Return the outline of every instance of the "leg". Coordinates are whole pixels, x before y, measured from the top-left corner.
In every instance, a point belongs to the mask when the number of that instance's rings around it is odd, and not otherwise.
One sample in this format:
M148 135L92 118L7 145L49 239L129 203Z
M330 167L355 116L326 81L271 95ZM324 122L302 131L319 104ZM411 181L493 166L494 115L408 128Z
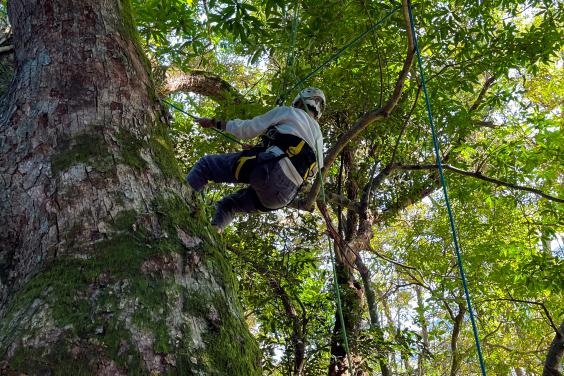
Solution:
M256 207L255 203L258 199L257 194L251 187L246 187L235 192L221 199L217 204L214 218L211 222L212 225L217 225L223 230L232 222L236 214L240 213L257 214L259 213Z
M279 209L289 204L297 194L299 187L294 184L285 174L281 165L282 161L273 161L257 167L253 171L250 176L250 185L255 191L260 202L264 208L271 209ZM266 151L259 156L259 161L268 160L274 156Z
M215 155L208 155L201 158L194 166L186 178L191 187L197 192L201 191L206 184L210 181L218 183L238 183L233 176L232 171L232 166L236 163L237 159L241 156L242 152L230 153Z

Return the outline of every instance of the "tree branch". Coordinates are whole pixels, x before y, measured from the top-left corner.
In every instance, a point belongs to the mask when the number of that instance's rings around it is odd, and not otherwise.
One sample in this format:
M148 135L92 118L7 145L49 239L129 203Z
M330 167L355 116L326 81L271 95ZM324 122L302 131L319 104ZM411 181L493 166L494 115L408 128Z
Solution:
M518 350L514 349L512 349L503 345L496 344L490 343L486 341L482 341L483 344L487 346L493 347L500 348L507 351L512 353L525 354L530 354L541 353L546 351L546 349L537 350L525 351Z
M323 180L326 175L328 167L332 165L342 149L365 128L374 121L388 117L389 113L394 109L401 96L404 85L415 56L415 50L414 43L407 6L407 0L402 0L403 8L403 14L405 22L408 42L408 46L403 68L398 77L393 93L385 104L381 107L366 114L339 138L334 146L328 152L324 160L324 166L321 170ZM318 175L305 203L305 208L311 208L316 200L319 193L321 183Z
M460 169L447 164L442 164L443 169L451 171L462 175L471 177L492 183L498 185L507 187L513 189L529 192L555 202L564 203L564 199L551 196L537 189L521 186L484 176L479 172L472 172ZM438 165L431 164L421 165L401 165L397 164L391 169L396 170L408 171L419 170L438 170Z
M476 110L483 101L484 96L493 83L495 82L496 78L497 77L493 76L486 80L486 81L481 91L476 100L470 108L468 112L469 113L471 113Z
M194 69L188 72L184 72L165 67L165 73L162 79L163 81L157 90L158 95L163 98L171 94L181 92L190 92L198 94L218 100L226 100L224 92L228 92L234 95L236 102L240 102L243 96L234 89L229 83L222 79L218 75L202 70Z

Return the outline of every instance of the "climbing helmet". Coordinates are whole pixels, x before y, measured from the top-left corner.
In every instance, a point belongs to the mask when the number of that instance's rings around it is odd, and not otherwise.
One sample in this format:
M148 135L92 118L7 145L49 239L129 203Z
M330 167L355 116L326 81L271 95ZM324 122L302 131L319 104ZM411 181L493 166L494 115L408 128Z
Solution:
M303 95L306 104L312 111L313 109L316 115L319 119L324 111L325 103L326 99L323 91L317 88L309 87L304 90L296 96L293 102L294 106Z

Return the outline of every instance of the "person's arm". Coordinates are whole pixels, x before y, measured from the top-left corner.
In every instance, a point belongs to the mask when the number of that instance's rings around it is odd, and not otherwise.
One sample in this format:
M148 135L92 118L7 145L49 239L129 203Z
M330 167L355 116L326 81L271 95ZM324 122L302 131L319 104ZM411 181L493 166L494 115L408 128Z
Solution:
M228 121L226 125L226 131L244 140L251 139L263 133L268 127L281 123L283 119L287 117L287 108L283 107L277 107L264 114L249 120L243 120L237 119Z
M222 130L226 130L226 126L227 122L225 121L216 121L215 119L207 118L199 118L194 120L198 123L199 123L202 128L217 128Z

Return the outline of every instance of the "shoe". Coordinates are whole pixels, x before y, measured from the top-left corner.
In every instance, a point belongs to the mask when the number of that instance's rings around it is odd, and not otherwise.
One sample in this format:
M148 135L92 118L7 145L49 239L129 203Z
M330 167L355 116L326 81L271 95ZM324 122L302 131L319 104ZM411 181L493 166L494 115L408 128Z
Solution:
M215 230L216 228L217 233L220 234L222 233L222 230L220 226L213 224L212 226Z

